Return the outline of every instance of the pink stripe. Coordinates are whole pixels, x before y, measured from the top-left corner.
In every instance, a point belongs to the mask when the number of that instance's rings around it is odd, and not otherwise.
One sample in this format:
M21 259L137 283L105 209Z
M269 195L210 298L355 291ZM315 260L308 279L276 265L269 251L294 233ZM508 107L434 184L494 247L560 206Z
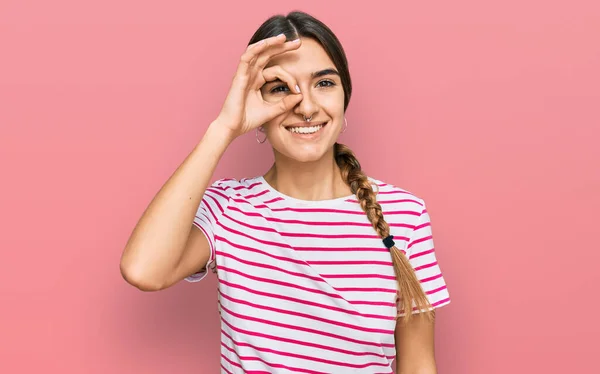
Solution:
M278 211L289 211L301 213L337 213L344 214L365 215L365 212L361 211L355 211L334 209L318 208L294 208L287 207L283 208L272 208L271 210L275 212ZM414 215L416 216L421 214L419 212L409 211L390 211L385 213L385 215L397 215L401 214Z
M436 289L431 290L426 292L427 295L431 295L441 291L447 289L447 286L445 285Z
M239 225L255 230L275 233L281 236L286 237L301 237L320 238L327 239L331 238L342 239L380 239L380 237L374 233L375 234L324 234L306 233L284 232L279 232L273 228L269 227L265 227L253 225L244 222L236 219L232 217L227 214L223 214L223 217L225 217ZM399 240L407 241L410 239L406 237L395 236L394 239Z
M242 366L238 363L231 360L222 353L221 352L221 357L231 364L231 365L238 366L236 367L242 368ZM225 346L223 346L226 348L229 348ZM220 344L223 345L223 343ZM228 350L232 351L229 349L228 349ZM234 351L233 353L235 353Z
M231 297L223 292L219 292L220 295L225 298L232 302L253 307L257 309L267 310L278 313L287 315L291 315L305 318L318 321L325 323L343 327L345 327L361 331L377 333L388 334L393 334L395 330L389 330L369 328L349 324L316 316L308 314L276 308L257 304L253 303L243 300Z
M339 335L322 330L318 330L296 325L285 324L270 320L262 319L240 314L232 311L221 304L220 305L222 310L234 317L246 320L289 329L292 330L296 330L329 337L357 344L379 347L394 348L395 344L380 343L368 341L357 340L343 335Z
M220 265L219 269L227 272L237 274L246 278L261 282L275 284L288 287L302 290L313 293L321 294L334 298L344 299L341 295L326 292L321 290L313 289L301 286L295 284L277 280L260 277L254 276L226 266Z
M438 262L436 261L434 262L420 266L414 268L415 271L421 270L432 267L438 265Z
M392 262L388 261L307 261L308 264L313 265L376 265L393 266Z
M231 352L236 354L238 358L242 361L259 361L268 366L276 368L282 368L287 369L292 371L301 372L312 374L326 374L328 373L319 372L303 369L291 367L279 364L270 363L266 361L259 357L241 356L235 351L231 348L226 345L222 342L221 343L222 346ZM239 364L238 366L242 367Z
M450 298L446 298L446 299L441 300L432 304L433 308L434 307L447 302L450 301Z
M223 330L220 331L226 336L237 346L250 347L257 351L272 353L277 355L297 358L327 364L334 365L338 367L364 368L372 366L388 366L389 363L372 362L360 365L337 361L322 359L323 358L314 357L286 352L258 346L243 342L240 342L235 340Z
M371 314L365 314L355 311L331 306L310 301L282 295L279 295L267 292L255 290L247 287L220 279L219 282L224 284L231 288L239 289L254 294L275 299L285 300L296 303L329 310L351 315L360 316L368 318L387 320L394 320L396 316L390 316Z
M357 305L366 305L383 306L392 307L396 305L395 303L389 302L385 302L365 301L356 301L346 300L352 304Z
M408 202L413 203L415 203L422 206L423 204L420 202L416 200L412 199L398 199L398 200L376 201L380 204L400 203ZM354 200L349 200L347 201L357 203L360 202L356 199L352 199Z
M246 199L259 197L268 193L270 191L268 190L264 190L260 192L259 193L246 195L242 195L242 198Z
M415 258L423 256L434 252L435 250L436 249L431 249L429 250L428 250L416 253L417 254L411 254L409 257L410 261L411 260Z
M310 279L319 282L326 282L322 278L315 276L311 276L307 274L294 272L287 270L279 268L275 266L250 261L241 259L235 256L228 253L217 250L216 253L218 255L230 258L245 264L267 269L284 273L295 276ZM219 265L219 269L227 268L222 265Z
M409 192L403 191L392 190L394 191L379 191L378 194L407 194L412 196L413 195Z
M308 278L314 280L324 282L321 278L317 277L310 276L306 274L294 272L282 269L275 266L265 264L261 263L242 259L229 253L217 250L215 254L222 256L234 259L239 262L257 267L264 268L276 271L283 272L287 274ZM396 276L391 276L379 274L328 274L330 275L321 274L322 278L376 278L396 280ZM301 260L296 260L288 259L292 262L300 261Z
M388 357L382 353L370 352L357 352L325 345L319 344L298 340L280 337L261 333L243 329L235 327L227 321L223 319L223 323L227 325L231 329L239 333L263 338L295 344L307 347L312 347L336 352L354 356L373 356L383 358ZM231 336L225 332L226 331L221 330L222 333L232 340ZM236 342L237 346L239 344Z
M234 190L238 191L244 189L250 190L255 187L261 185L261 182L256 182L252 184L247 186L242 185L240 186L233 187Z
M341 295L324 291L301 286L291 283L265 278L254 276L222 265L219 266L219 270L240 275L240 276L257 281L262 282L281 285L282 286L298 289L313 293L326 295L326 296L339 299L344 299ZM359 301L345 299L345 300L354 305L365 305L388 306L393 306L396 304L387 302L366 301L358 300ZM381 292L380 289L361 289L362 292ZM395 290L390 290L395 293Z
M430 234L429 236L428 236L414 240L409 243L407 247L407 249L409 249L414 245L427 241L433 238L432 237Z
M265 216L259 213L253 212L247 212L235 206L231 206L229 210L238 212L246 216L253 217L260 217L270 222L282 223L291 224L299 224L313 226L347 226L370 227L373 225L368 222L358 222L344 221L340 222L314 221L295 220L287 219L282 219L273 217ZM410 224L402 223L392 223L388 225L391 227L404 227L409 229L414 230L415 226Z
M211 193L217 195L218 195L224 199L224 200L228 200L229 198L227 195L217 189L213 188L214 187L210 187L206 189L205 194L208 192L211 192L207 195L210 196L214 199L217 200L214 196L211 196Z
M205 202L203 206L205 206L208 210L209 211L204 210L200 211L201 216L196 215L195 218L202 220L202 218L205 218L206 223L210 224L212 222L216 221L216 218L209 205ZM209 214L211 215L213 219L211 221L211 217L210 219Z
M352 287L347 287L345 288L335 288L336 290L344 292L378 292L393 293L397 293L397 289L376 288L372 288Z
M206 207L207 207L214 220L214 222L218 222L217 215L215 214L210 206L210 204L206 203ZM223 209L217 200L212 197L213 196L207 196L210 197L215 202L221 213L223 213Z
M244 260L233 255L228 253L217 251L217 254L221 256L228 257L235 260L245 264L263 268L291 275L297 277L310 279L317 282L326 282L322 278L302 273L297 273L293 271L281 269L275 266L262 264L261 263ZM223 265L219 265L219 269L229 269L229 271L234 272L235 270L227 267Z
M263 240L257 238L236 230L230 228L222 224L221 222L217 221L218 225L225 230L238 235L242 236L260 243L274 246L279 247L287 248L293 250L293 247L285 243L281 243Z
M382 239L378 235L374 234L331 234L327 235L325 234L303 233L291 233L279 232L279 235L286 237L307 237L312 238L335 239ZM394 239L407 241L410 239L405 237L395 236Z
M232 272L254 280L269 282L305 290L305 291L324 294L331 297L342 297L336 294L331 294L324 291L311 289L296 285L264 278L252 276L224 266L220 266L219 269ZM246 260L243 260L236 256L219 251L217 253L236 260L240 262L260 267L267 268L304 278L310 279L323 282L322 278L310 276L306 274L293 272L284 270L278 267L271 267L271 266ZM216 240L223 241L236 248L248 251L262 254L269 257L284 261L301 264L307 264L301 260L296 260L286 257L274 255L264 251L249 247L235 244L224 238L217 235L215 235ZM383 292L396 293L396 290L391 289L373 288L334 288L338 291L344 291L349 292L353 291L364 292ZM351 303L359 305L387 305L390 303L372 304L371 302L359 301L350 301ZM391 262L385 264L391 265Z
M379 274L322 274L320 275L324 278L336 279L343 278L354 278L358 279L365 278L378 278L382 279L395 280L396 278L395 276L391 276Z
M437 279L441 278L442 276L442 274L440 273L434 276L422 279L419 279L421 283L423 283Z
M268 206L263 204L258 205L254 205L254 204L246 200L245 200L232 196L231 199L232 201L243 204L247 204L253 206L253 208L259 208L257 207L264 208L268 208Z
M272 208L264 204L259 204L255 205L248 201L242 199L238 199L231 197L230 199L238 203L246 204L250 205L255 209L268 209L273 212L288 211L296 212L301 213L336 213L345 214L362 215L366 214L362 211L339 210L337 209L313 208L293 208L289 207L279 208ZM417 216L421 213L410 211L390 211L385 213L385 215L402 215L400 214L413 215Z
M277 198L274 198L270 200L265 201L262 203L267 204L275 202L284 200L284 199L280 197L275 197Z
M335 252L352 252L356 251L363 252L389 252L388 248L383 247L383 248L376 247L370 248L372 247L344 247L340 248L328 247L294 247L294 251L312 251Z
M428 226L431 226L431 222L426 222L422 224L414 227L414 231L416 231L424 228Z
M238 244L235 244L227 239L218 235L214 235L216 239L226 243L233 247L246 251L251 252L257 253L276 259L283 261L304 265L308 263L303 260L299 260L293 259L289 257L275 255L268 252L264 251L254 248Z

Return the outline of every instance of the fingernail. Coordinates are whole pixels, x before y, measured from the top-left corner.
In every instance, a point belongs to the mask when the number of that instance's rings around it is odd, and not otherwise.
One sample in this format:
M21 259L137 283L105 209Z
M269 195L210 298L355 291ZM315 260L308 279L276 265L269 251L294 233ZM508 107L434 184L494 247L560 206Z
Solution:
M300 93L301 92L299 86L297 85L296 84L295 88L298 93Z
M294 40L293 39L292 43L296 43L300 42L300 39L299 38Z
M286 34L282 33L276 36L278 38L285 35Z

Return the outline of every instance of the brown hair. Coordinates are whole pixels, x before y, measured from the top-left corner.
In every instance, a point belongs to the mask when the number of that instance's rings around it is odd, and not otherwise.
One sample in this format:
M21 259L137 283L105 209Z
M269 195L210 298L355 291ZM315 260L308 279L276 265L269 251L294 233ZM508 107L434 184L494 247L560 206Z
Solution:
M370 182L350 148L340 143L335 143L334 147L335 159L344 179L358 199L361 206L379 237L383 239L390 235L390 228L383 216L381 205L377 202L375 193ZM433 318L434 313L429 313L431 306L407 257L395 244L390 251L398 283L402 309L406 314L405 322L409 320L412 314L413 300L420 311L424 310L428 317Z
M269 37L284 33L288 41L301 37L314 39L321 44L339 72L344 92L344 111L348 106L352 91L352 87L347 60L343 47L333 32L323 23L309 14L297 10L286 15L276 15L271 17L260 26L249 41L249 45ZM339 143L335 143L334 148L335 160L341 171L343 178L359 201L362 208L378 235L383 239L390 235L390 229L383 216L382 209L376 198L376 195L368 178L362 170L359 162L349 147ZM408 321L413 313L413 302L421 312L433 320L434 312L406 255L394 245L390 251L396 275L401 303L399 309L405 313L404 322Z

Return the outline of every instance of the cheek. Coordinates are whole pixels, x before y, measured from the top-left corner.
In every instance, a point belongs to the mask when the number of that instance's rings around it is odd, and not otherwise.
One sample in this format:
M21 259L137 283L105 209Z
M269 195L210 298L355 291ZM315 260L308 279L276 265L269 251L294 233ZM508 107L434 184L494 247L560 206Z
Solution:
M265 127L265 131L268 135L273 129L276 129L285 119L288 114L289 113L284 113L263 124L264 129Z
M335 93L325 93L318 95L317 99L321 108L323 109L331 115L339 115L341 112L343 115L344 101L344 95L342 90Z

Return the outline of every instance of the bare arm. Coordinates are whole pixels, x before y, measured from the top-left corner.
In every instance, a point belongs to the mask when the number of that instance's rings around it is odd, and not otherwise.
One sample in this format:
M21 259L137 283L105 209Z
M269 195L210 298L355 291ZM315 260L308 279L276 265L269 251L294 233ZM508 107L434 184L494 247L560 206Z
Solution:
M398 320L395 331L396 351L396 374L437 374L434 350L434 322L420 316L412 316L410 320L407 324L403 324L401 319Z
M300 93L291 94L274 103L268 103L263 100L260 90L267 79L285 81L292 91L297 85L296 80L288 73L274 67L264 69L271 57L300 47L301 42L287 42L284 34L266 39L249 46L241 57L232 85L218 117L210 126L200 142L163 186L146 209L134 229L122 254L120 265L121 273L127 282L142 290L153 291L164 289L205 267L210 254L208 241L201 231L193 227L193 220L216 167L227 147L236 137L253 130L294 107L303 98Z
M125 247L120 264L121 273L126 281L138 288L147 291L159 290L170 286L206 266L210 253L208 241L199 229L193 228L194 217L206 189L209 185L216 166L228 146L234 138L226 128L219 123L213 122L207 130L203 138L158 192L144 212L134 229Z

